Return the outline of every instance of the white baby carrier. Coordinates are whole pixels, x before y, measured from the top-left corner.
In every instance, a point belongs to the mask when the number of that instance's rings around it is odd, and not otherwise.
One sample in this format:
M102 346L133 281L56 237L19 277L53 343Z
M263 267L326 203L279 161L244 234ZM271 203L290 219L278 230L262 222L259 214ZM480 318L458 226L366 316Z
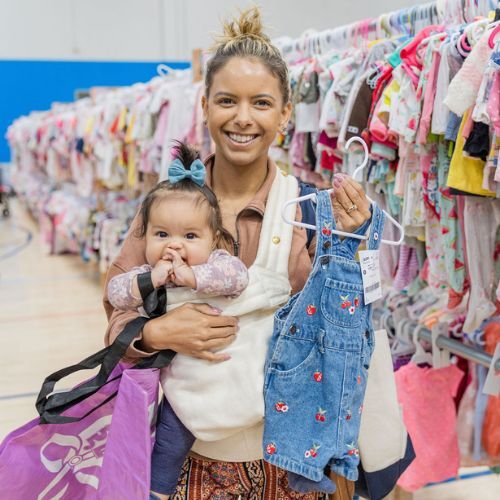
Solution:
M224 315L238 316L240 329L234 342L223 351L231 356L230 360L217 364L178 354L167 368L163 369L161 379L163 389L173 409L182 422L197 438L193 450L201 455L219 460L236 461L248 461L262 458L261 440L264 411L263 389L264 377L264 365L268 343L273 331L274 312L289 299L291 289L288 276L288 264L294 226L284 223L281 217L281 207L288 200L297 196L298 184L294 176L286 176L278 170L267 200L256 259L249 269L249 285L238 298L208 297L186 288L169 288L167 296L167 312L187 302L204 302L222 309ZM294 220L296 207L288 206L287 218Z

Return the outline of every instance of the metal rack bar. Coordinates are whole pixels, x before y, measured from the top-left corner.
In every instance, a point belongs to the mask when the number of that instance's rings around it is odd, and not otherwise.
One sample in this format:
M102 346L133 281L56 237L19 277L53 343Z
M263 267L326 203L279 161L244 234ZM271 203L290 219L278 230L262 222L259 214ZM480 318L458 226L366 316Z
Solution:
M458 341L444 336L445 335L439 335L436 340L436 344L439 348L444 349L452 353L486 367L489 368L493 357L482 350L469 346L465 345ZM419 339L432 343L432 338L430 330L424 328L420 330L418 335ZM498 359L495 364L495 370L500 371L500 359ZM393 323L393 318L391 317L389 322ZM415 329L419 324L414 323Z

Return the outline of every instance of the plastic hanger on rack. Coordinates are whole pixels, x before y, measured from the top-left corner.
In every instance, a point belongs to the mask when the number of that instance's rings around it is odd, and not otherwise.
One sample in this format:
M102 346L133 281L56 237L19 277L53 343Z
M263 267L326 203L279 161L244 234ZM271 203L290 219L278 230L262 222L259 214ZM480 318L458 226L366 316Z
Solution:
M414 345L416 350L410 361L415 364L428 364L433 367L433 357L431 353L427 353L420 342L418 336L419 332L425 328L423 325L418 325L413 332L412 337Z
M286 223L303 228L317 230L317 227L310 224L289 220L286 215L286 208L290 205L298 203L301 201L310 200L316 201L316 193L307 195L289 200L282 205L282 218ZM365 141L358 137L353 137L346 143L345 147L346 151L353 142L359 142L363 147L365 154L363 162L354 172L352 178L355 179L356 175L360 172L367 166L369 158L368 148ZM387 219L399 230L401 235L398 241L381 239L381 243L395 246L399 246L403 242L405 234L401 225L389 214L384 210ZM369 236L356 234L338 230L332 230L332 233L342 236L363 240L367 240ZM375 203L372 199L366 196L369 201L373 204ZM332 188L327 191L330 193L334 191Z

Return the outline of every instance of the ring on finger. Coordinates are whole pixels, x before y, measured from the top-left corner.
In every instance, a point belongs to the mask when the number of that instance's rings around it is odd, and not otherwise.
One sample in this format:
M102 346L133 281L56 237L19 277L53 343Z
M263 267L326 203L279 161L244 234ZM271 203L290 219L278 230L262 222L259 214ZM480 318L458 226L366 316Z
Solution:
M346 208L346 213L349 214L354 211L358 209L357 205L355 204L352 205L352 206L347 209Z

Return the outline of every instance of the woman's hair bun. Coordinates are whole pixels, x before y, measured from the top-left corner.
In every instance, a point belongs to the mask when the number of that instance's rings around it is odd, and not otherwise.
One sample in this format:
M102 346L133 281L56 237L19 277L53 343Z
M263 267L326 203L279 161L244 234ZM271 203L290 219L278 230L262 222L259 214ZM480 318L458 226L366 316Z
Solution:
M260 11L257 6L240 11L239 19L225 20L223 23L223 34L215 37L216 43L215 50L221 46L227 47L244 39L251 39L266 43L270 43L270 38L264 32Z

